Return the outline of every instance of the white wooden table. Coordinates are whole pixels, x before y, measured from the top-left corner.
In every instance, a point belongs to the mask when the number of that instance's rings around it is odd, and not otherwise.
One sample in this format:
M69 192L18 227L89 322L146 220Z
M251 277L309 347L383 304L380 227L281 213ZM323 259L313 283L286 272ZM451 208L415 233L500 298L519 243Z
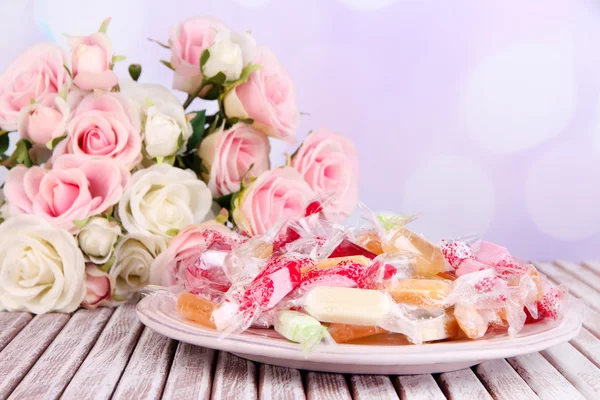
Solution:
M436 375L390 376L344 375L301 371L250 362L227 353L194 346L168 339L143 326L135 316L135 305L129 304L113 309L80 310L72 314L51 314L35 316L27 313L0 313L0 399L158 399L376 399L553 399L600 399L600 262L587 262L580 264L558 262L535 264L552 279L566 284L574 295L586 300L590 307L581 335L573 340L542 352L504 360L488 361L470 369Z

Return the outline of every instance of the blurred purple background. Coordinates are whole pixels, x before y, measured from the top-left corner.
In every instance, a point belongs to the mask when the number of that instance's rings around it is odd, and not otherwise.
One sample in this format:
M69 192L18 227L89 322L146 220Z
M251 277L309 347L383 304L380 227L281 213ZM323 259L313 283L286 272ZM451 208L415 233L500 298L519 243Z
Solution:
M168 51L144 39L149 37L166 42L169 25L193 15L215 15L236 30L251 30L258 43L272 48L295 79L302 116L301 138L311 129L325 125L354 139L361 157L361 199L373 209L422 214L412 227L435 240L476 233L506 245L517 256L533 259L600 259L600 3L596 0L501 1L455 0L451 2L428 0L219 0L122 1L32 0L0 2L0 25L1 71L26 47L44 39L66 44L62 33L83 34L95 31L104 17L114 17L109 30L116 53L128 56L117 68L122 77L129 62L143 64L142 81L171 85L171 74L157 59L169 59ZM283 151L294 150L278 143L274 147L274 165L283 163Z

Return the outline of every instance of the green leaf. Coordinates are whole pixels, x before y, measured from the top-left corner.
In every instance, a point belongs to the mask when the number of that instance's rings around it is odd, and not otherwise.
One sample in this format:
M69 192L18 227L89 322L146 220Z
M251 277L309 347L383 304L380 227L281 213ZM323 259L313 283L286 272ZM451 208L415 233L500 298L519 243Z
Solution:
M175 236L179 233L179 229L174 228L170 228L172 229L169 229L165 232L167 236Z
M49 150L53 150L60 142L66 138L66 135L64 135L53 139L46 144L46 146Z
M113 255L107 262L100 266L99 267L102 271L108 273L108 272L114 264L115 260L115 258Z
M183 134L180 134L178 138L177 144L177 148L180 149L185 144L185 140L183 136Z
M73 78L72 72L71 71L68 67L67 65L63 65L64 68L67 72L70 77Z
M32 146L32 144L29 140L22 139L17 142L15 150L9 159L14 164L12 165L22 164L29 168L33 165L29 154L29 150Z
M0 136L6 135L6 134L10 133L10 131L4 130L0 128Z
M98 32L105 33L106 35L108 27L111 21L111 20L110 16L109 18L106 18L102 23L98 31Z
M5 131L4 130L0 137L0 154L4 154L7 150L9 146L10 141L9 140L9 135L8 135L4 133L9 133Z
M206 93L206 94L203 95L203 99L208 100L217 100L221 94L222 92L222 87L219 85L215 85L213 84Z
M239 78L235 81L229 82L225 85L226 92L230 91L237 86L246 82L247 82L251 73L263 67L257 64L250 63L244 67Z
M200 68L201 70L210 57L210 53L207 47L202 53L200 57L200 63L199 61Z
M176 159L176 155L172 155L170 156L164 157L164 163L171 165L174 165Z
M151 38L147 38L149 41L159 45L160 46L167 49L170 49L170 46L159 41Z
M85 218L87 219L79 220L74 220L73 223L76 226L80 229L82 229L88 222L90 218Z
M132 64L128 67L128 71L131 77L134 81L137 81L139 78L141 74L142 70L142 66L139 64Z
M113 55L112 59L112 63L114 64L118 62L123 61L126 59L126 56L122 55Z
M233 194L229 194L227 195L218 197L213 199L219 206L228 210L231 210L232 206L232 204Z
M186 152L189 152L197 148L204 136L205 132L206 114L206 110L202 110L197 112L194 118L190 121L193 131L192 135L188 140Z
M222 72L218 72L215 76L208 78L205 79L206 81L211 83L215 85L222 86L226 81L226 75Z
M168 67L169 69L174 70L175 70L175 69L170 62L169 62L165 60L159 60L162 64Z

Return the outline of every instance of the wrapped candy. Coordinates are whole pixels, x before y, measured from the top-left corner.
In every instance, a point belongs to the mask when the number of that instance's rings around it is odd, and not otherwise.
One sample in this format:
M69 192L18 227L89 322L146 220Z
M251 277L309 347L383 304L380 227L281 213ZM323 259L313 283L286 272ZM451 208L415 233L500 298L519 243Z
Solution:
M269 310L276 306L282 299L298 286L301 280L301 269L315 262L307 257L277 256L269 259L263 270L255 277L253 281L242 290L235 288L231 294L232 298L215 311L214 315L215 323L220 330L226 330L228 334L237 331L242 331L246 329L259 317L261 313Z
M518 333L525 324L545 319L560 319L565 312L567 301L566 288L554 286L530 264L514 258L504 247L471 237L434 244L406 227L413 217L366 212L369 226L347 229L323 219L322 202L316 201L307 206L304 216L288 219L262 236L229 241L207 236L197 249L192 246L179 255L173 268L178 287L170 293L180 293L176 308L185 318L221 332L221 338L252 328L251 332L273 332L302 345L304 350L309 350L324 338L331 338L337 343L388 344L409 344L465 337L472 339L483 337L490 330L506 331L511 335Z
M277 313L274 324L274 329L288 340L300 343L305 351L310 351L314 345L320 342L327 334L327 328L322 326L320 322L308 315L296 311L288 310L282 310Z
M216 327L212 319L212 313L217 308L216 304L209 300L204 299L190 293L183 292L178 295L176 306L177 310L183 317L209 328L216 329Z

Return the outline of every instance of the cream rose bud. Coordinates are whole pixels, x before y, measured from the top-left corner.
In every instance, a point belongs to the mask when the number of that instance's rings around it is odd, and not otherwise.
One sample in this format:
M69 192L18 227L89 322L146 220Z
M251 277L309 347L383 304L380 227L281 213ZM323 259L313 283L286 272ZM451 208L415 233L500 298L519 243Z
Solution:
M38 314L54 311L63 312L71 312L77 309L86 295L84 258L73 236L66 231L50 224L41 218L30 215L19 215L11 218L0 225L0 303L7 311L26 311Z
M124 80L119 83L122 94L137 103L146 119L144 130L144 145L147 155L151 158L171 156L185 149L186 142L192 134L192 126L186 117L185 112L181 104L171 91L162 86L153 84L142 84L132 81Z
M145 127L144 141L146 152L150 158L165 157L176 154L179 149L179 143L182 136L181 128L174 119L158 111L156 107L150 107L147 111L147 117Z
M54 107L45 106L39 103L34 103L21 109L19 116L18 132L22 139L27 139L36 144L45 146L54 139L65 135L66 129L66 124L69 116L70 110L69 106L65 100L58 96L54 99Z
M137 234L130 234L123 237L117 246L115 253L115 262L108 273L116 279L115 295L119 298L127 298L134 293L138 292L142 289L149 283L151 266L155 258L167 248L167 242L166 237L162 236Z
M196 224L203 221L207 215L212 205L212 195L205 183L198 179L195 173L190 170L183 170L167 164L161 164L137 171L133 175L130 184L125 191L119 203L118 214L123 226L127 232L149 235L165 235L172 230L177 230L191 224Z
M117 223L108 221L106 218L98 217L93 217L83 226L77 236L79 245L84 254L95 264L102 264L108 261L112 254L113 248L118 238L121 234L121 229Z
M202 175L214 196L222 196L239 191L242 179L256 177L269 169L270 165L269 161L270 145L268 138L264 134L247 124L239 123L226 130L220 129L211 134L202 141L199 150L199 154L208 173Z
M249 33L237 33L226 30L219 32L213 45L208 48L209 58L202 67L203 75L209 78L213 77L221 71L226 77L226 81L234 81L240 78L243 68L255 57L256 45L255 41Z

